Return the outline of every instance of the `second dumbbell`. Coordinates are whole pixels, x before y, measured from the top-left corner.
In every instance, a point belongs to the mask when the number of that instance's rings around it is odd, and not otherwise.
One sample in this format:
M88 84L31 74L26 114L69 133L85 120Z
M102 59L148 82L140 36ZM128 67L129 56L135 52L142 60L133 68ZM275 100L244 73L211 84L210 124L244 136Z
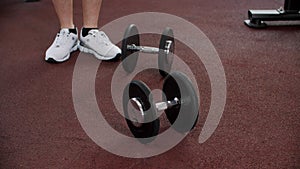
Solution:
M185 133L189 131L194 128L198 119L199 112L199 108L198 97L193 86L191 81L185 74L178 72L171 72L165 79L163 84L162 95L162 101L155 103L151 95L151 91L149 87L143 82L134 80L126 86L123 92L123 109L127 124L130 130L135 137L142 143L148 143L154 140L158 134L160 125L158 112L165 111L167 118L172 125L175 130L181 133Z

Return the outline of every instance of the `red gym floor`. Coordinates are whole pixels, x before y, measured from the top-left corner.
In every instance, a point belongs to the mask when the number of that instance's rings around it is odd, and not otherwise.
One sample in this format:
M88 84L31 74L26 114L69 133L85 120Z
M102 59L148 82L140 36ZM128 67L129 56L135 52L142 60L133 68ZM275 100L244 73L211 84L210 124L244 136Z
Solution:
M1 0L0 5L0 21L1 25L0 54L1 59L0 68L0 86L1 90L0 107L0 168L78 168L82 169L95 168L151 168L155 169L216 168L300 168L300 26L276 26L261 30L254 30L247 27L243 24L243 20L247 18L247 10L260 8L271 9L277 8L283 4L282 0L259 1L217 0L186 0L146 1L132 0L126 1L110 0L104 0L101 13L100 22L101 26L120 17L139 12L162 12L176 15L189 21L201 29L211 41L217 51L225 69L227 85L227 99L224 113L214 134L203 144L198 144L198 138L207 116L210 104L210 82L206 71L200 60L193 59L194 53L178 44L175 52L188 64L196 76L201 96L201 114L195 129L181 142L174 148L158 156L141 159L134 159L117 156L104 150L92 141L83 130L78 120L74 109L72 97L72 79L74 66L80 52L73 53L70 60L62 64L51 64L44 62L44 53L52 41L59 28L57 18L50 0L44 0L33 3L25 3L21 0ZM107 72L96 78L96 95L102 94L105 102L99 103L106 119L115 129L122 133L130 134L123 118L117 113L111 100L110 91L110 81L114 71L120 62L105 62L98 71ZM162 85L162 80L156 71L148 70L137 77L152 87L158 87ZM75 22L78 27L82 26L81 1L75 1ZM156 44L159 37L151 37L144 41L147 45ZM161 119L164 128L168 128L166 119ZM126 28L117 28L123 32ZM112 32L106 32L111 36Z

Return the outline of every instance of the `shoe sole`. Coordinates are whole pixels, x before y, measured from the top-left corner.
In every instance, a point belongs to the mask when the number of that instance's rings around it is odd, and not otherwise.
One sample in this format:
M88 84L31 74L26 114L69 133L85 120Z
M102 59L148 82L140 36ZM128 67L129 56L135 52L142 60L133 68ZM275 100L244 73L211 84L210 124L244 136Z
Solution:
M47 59L45 59L46 62L51 63L61 63L66 61L70 58L70 54L78 49L79 44L77 43L71 50L67 55L60 60L55 59L51 57Z
M113 61L120 57L120 56L119 52L116 56L112 57L106 57L102 55L101 55L92 49L87 47L86 47L80 43L79 46L79 50L82 52L92 54L98 59L108 61Z

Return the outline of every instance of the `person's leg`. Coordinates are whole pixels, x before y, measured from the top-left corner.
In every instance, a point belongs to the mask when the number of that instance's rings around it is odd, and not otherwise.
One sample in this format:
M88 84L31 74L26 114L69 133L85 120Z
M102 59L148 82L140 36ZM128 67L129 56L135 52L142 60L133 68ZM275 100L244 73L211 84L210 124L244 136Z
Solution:
M79 47L80 51L93 54L96 58L103 60L110 60L116 58L120 56L121 51L117 46L112 43L111 42L106 34L98 29L98 22L100 11L102 0L82 0L83 10L83 27L81 31L80 39L80 43Z
M73 0L52 0L55 10L59 19L61 28L76 28L74 27L73 18Z
M83 16L83 27L86 28L97 28L98 26L98 22L102 0L82 0Z
M63 62L69 59L70 55L70 53L77 50L78 48L78 37L77 30L74 25L73 20L73 0L52 0L54 6L58 17L59 19L61 30L60 30L51 46L47 49L46 53L45 60L49 62Z

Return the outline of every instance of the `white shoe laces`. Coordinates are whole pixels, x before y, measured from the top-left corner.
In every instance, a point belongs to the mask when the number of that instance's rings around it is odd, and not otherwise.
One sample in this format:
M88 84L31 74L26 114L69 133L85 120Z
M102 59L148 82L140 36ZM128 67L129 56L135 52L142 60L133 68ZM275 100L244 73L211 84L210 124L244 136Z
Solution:
M63 30L58 33L57 34L55 41L55 46L58 47L65 45L68 41L70 36L70 33L68 33L64 30Z
M89 33L88 34L97 39L95 40L100 43L102 43L108 46L111 42L107 36L103 31L101 31L94 29L96 30L93 30L89 31Z

